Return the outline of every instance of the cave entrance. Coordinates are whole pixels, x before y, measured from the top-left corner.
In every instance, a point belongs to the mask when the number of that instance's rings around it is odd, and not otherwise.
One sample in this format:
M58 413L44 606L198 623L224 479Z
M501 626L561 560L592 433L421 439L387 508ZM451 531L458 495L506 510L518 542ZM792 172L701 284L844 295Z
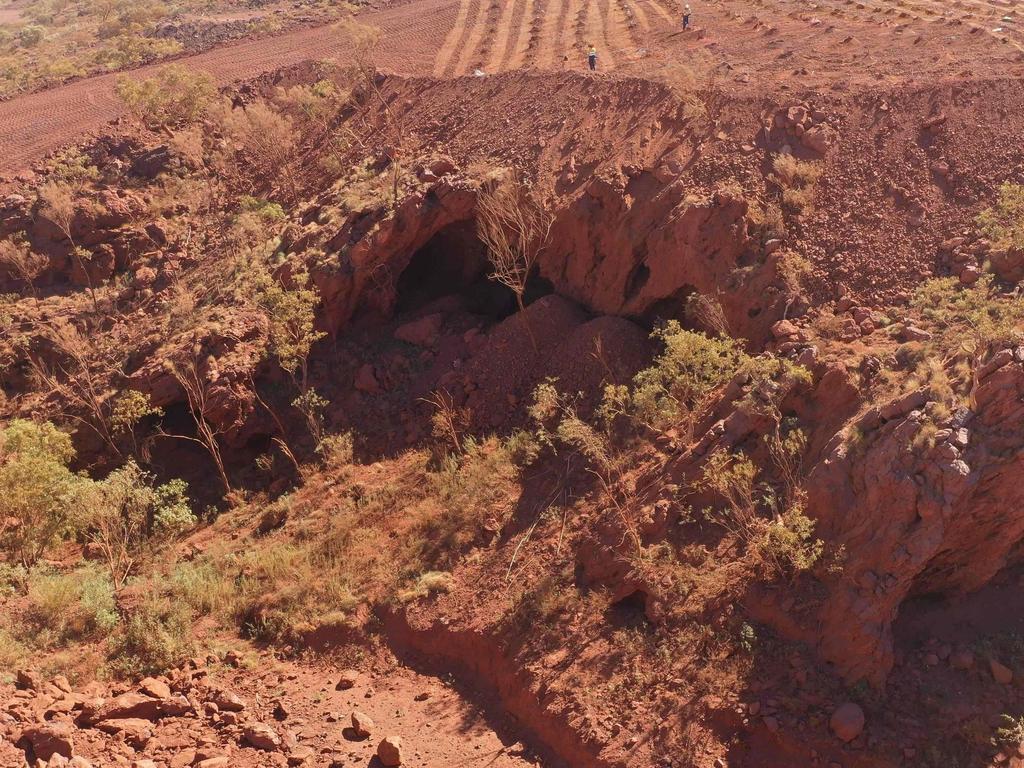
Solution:
M396 311L400 314L416 311L436 300L449 295L465 295L488 280L489 265L485 247L476 234L475 222L468 220L448 225L440 230L415 252L398 280Z
M606 612L606 619L614 626L618 628L635 629L645 627L648 623L646 615L646 606L647 594L642 590L638 589L610 604Z
M467 311L497 320L510 316L517 308L514 293L508 288L490 279L491 266L488 260L486 248L477 235L475 220L467 220L448 225L439 231L414 253L408 265L399 278L397 288L396 314L403 314L417 311L441 298L455 295L461 298ZM524 298L525 305L552 292L552 285L535 273L528 282Z
M696 289L689 285L684 285L672 294L654 302L636 319L640 324L650 328L656 328L671 320L677 320L685 325L687 318L687 304L689 297L696 293Z

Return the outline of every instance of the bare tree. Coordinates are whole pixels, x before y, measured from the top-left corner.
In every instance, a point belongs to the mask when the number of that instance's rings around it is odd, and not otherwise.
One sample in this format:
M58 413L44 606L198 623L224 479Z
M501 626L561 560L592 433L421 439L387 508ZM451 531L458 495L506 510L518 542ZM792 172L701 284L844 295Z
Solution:
M488 251L488 257L493 270L489 278L513 290L521 315L525 309L524 299L527 283L541 254L548 245L553 219L551 212L533 196L528 188L514 178L484 191L477 202L478 232ZM522 319L536 349L536 340L524 314Z
M457 406L448 390L440 390L421 400L434 408L434 412L431 417L432 429L434 437L447 442L456 454L464 454L464 435L468 431L471 415L469 409Z
M228 148L224 150L225 156L232 165L243 166L255 177L274 191L287 194L289 199L293 201L298 197L293 165L298 148L299 135L294 121L265 101L260 100L246 106L236 108L226 99L214 113L222 132L227 140ZM282 190L277 187L277 180L281 181Z
M45 269L49 262L48 257L32 252L27 244L5 239L0 241L0 266L16 276L23 282L33 297L37 296L34 282Z
M161 430L160 435L197 443L203 447L210 456L214 463L226 495L233 491L228 478L219 439L224 429L209 420L209 379L204 372L205 366L200 363L198 350L183 363L172 362L168 363L168 368L185 393L188 407L196 426L197 436L165 433Z
M63 417L93 432L118 456L122 455L112 423L113 390L114 382L121 373L124 355L113 345L102 345L102 337L83 333L74 325L64 320L55 320L41 326L40 337L57 353L51 363L36 353L29 352L28 359L39 384L61 402Z
M395 109L385 95L372 58L381 36L380 29L347 18L334 27L346 39L354 74L372 104L379 109L380 121L371 125L369 115L362 113L359 118L363 131L350 131L350 139L359 146L381 151L388 163L390 175L392 208L397 205L401 175L410 154L408 132L403 114Z
M76 212L75 189L68 183L56 181L44 184L39 190L39 199L42 205L42 213L60 229L70 243L72 256L76 261L86 281L94 311L98 313L98 302L94 285L85 261L85 256L89 253L78 246L73 236L73 224Z
M687 319L701 330L710 335L725 337L731 337L729 324L722 305L717 296L708 296L698 293L694 293L687 297L685 311Z

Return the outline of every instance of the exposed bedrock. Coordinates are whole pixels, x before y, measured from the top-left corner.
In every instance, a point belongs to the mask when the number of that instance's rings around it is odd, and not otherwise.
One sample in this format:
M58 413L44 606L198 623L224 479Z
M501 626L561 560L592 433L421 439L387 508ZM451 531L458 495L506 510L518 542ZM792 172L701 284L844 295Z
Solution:
M682 183L665 186L647 172L634 177L595 177L573 198L558 201L550 241L540 256L538 276L549 283L552 289L597 313L648 319L682 317L687 297L697 292L720 300L733 333L756 342L764 337L770 316L777 318L784 306L785 292L772 286L774 269L739 269L765 262L758 243L747 234L747 201L722 191L707 199L693 198ZM324 300L325 325L336 333L361 310L390 316L400 304L403 276L428 250L430 257L440 260L450 285L438 287L438 296L457 291L485 275L489 269L483 249L474 234L478 183L450 175L405 197L393 213L380 208L353 215L322 246L328 256L313 270ZM310 243L300 237L292 250L306 248Z

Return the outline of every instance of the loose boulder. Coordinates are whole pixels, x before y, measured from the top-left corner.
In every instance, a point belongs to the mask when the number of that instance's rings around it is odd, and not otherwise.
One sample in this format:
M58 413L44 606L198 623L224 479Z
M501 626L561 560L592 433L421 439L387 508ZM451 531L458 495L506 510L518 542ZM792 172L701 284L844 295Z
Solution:
M830 727L837 738L844 742L850 742L863 732L865 724L865 715L861 707L855 703L848 702L839 706L833 713L830 720Z
M138 688L141 692L154 698L161 699L169 698L171 695L171 690L167 683L161 680L152 677L148 677L140 681Z
M36 759L48 761L55 755L59 755L65 758L72 758L74 744L72 727L65 723L32 726L24 730L19 745L24 748L29 747Z
M142 749L153 736L153 727L150 721L137 718L127 718L123 719L111 719L97 723L95 727L99 730L109 734L118 735L128 744L137 749Z
M443 316L439 314L432 314L407 323L397 328L393 334L396 339L418 346L432 346L440 332L443 321Z
M277 751L281 744L281 740L275 730L268 725L261 723L256 723L246 727L243 733L243 742L257 749L270 752Z
M351 717L352 729L356 737L361 738L368 738L371 734L374 724L371 718L365 714L359 711L353 711Z
M221 711L239 712L245 709L245 702L235 694L229 691L220 691L213 699L213 701Z
M353 669L345 669L340 674L338 682L336 686L336 690L347 690L353 688L359 677L358 671Z
M994 659L990 659L990 669L993 679L998 683L1005 685L1010 684L1013 679L1013 674L1012 670Z
M401 766L403 762L401 737L395 736L387 736L379 744L377 750L377 756L383 766L390 768Z

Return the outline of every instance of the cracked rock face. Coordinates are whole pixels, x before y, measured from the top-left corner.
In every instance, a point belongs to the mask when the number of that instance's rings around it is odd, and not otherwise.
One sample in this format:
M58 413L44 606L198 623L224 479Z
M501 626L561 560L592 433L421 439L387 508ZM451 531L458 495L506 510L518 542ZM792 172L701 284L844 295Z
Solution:
M830 595L819 613L822 626L820 649L825 659L834 662L848 679L881 682L893 665L892 624L903 601L917 594L969 592L980 587L1008 564L1015 546L1024 538L1024 484L1020 483L1024 442L1024 368L1010 355L996 354L990 363L981 367L971 409L956 412L934 430L926 393L915 393L871 411L860 422L862 441L852 447L847 435L836 435L809 476L809 509L829 536L844 546L846 557L842 573L829 582Z

